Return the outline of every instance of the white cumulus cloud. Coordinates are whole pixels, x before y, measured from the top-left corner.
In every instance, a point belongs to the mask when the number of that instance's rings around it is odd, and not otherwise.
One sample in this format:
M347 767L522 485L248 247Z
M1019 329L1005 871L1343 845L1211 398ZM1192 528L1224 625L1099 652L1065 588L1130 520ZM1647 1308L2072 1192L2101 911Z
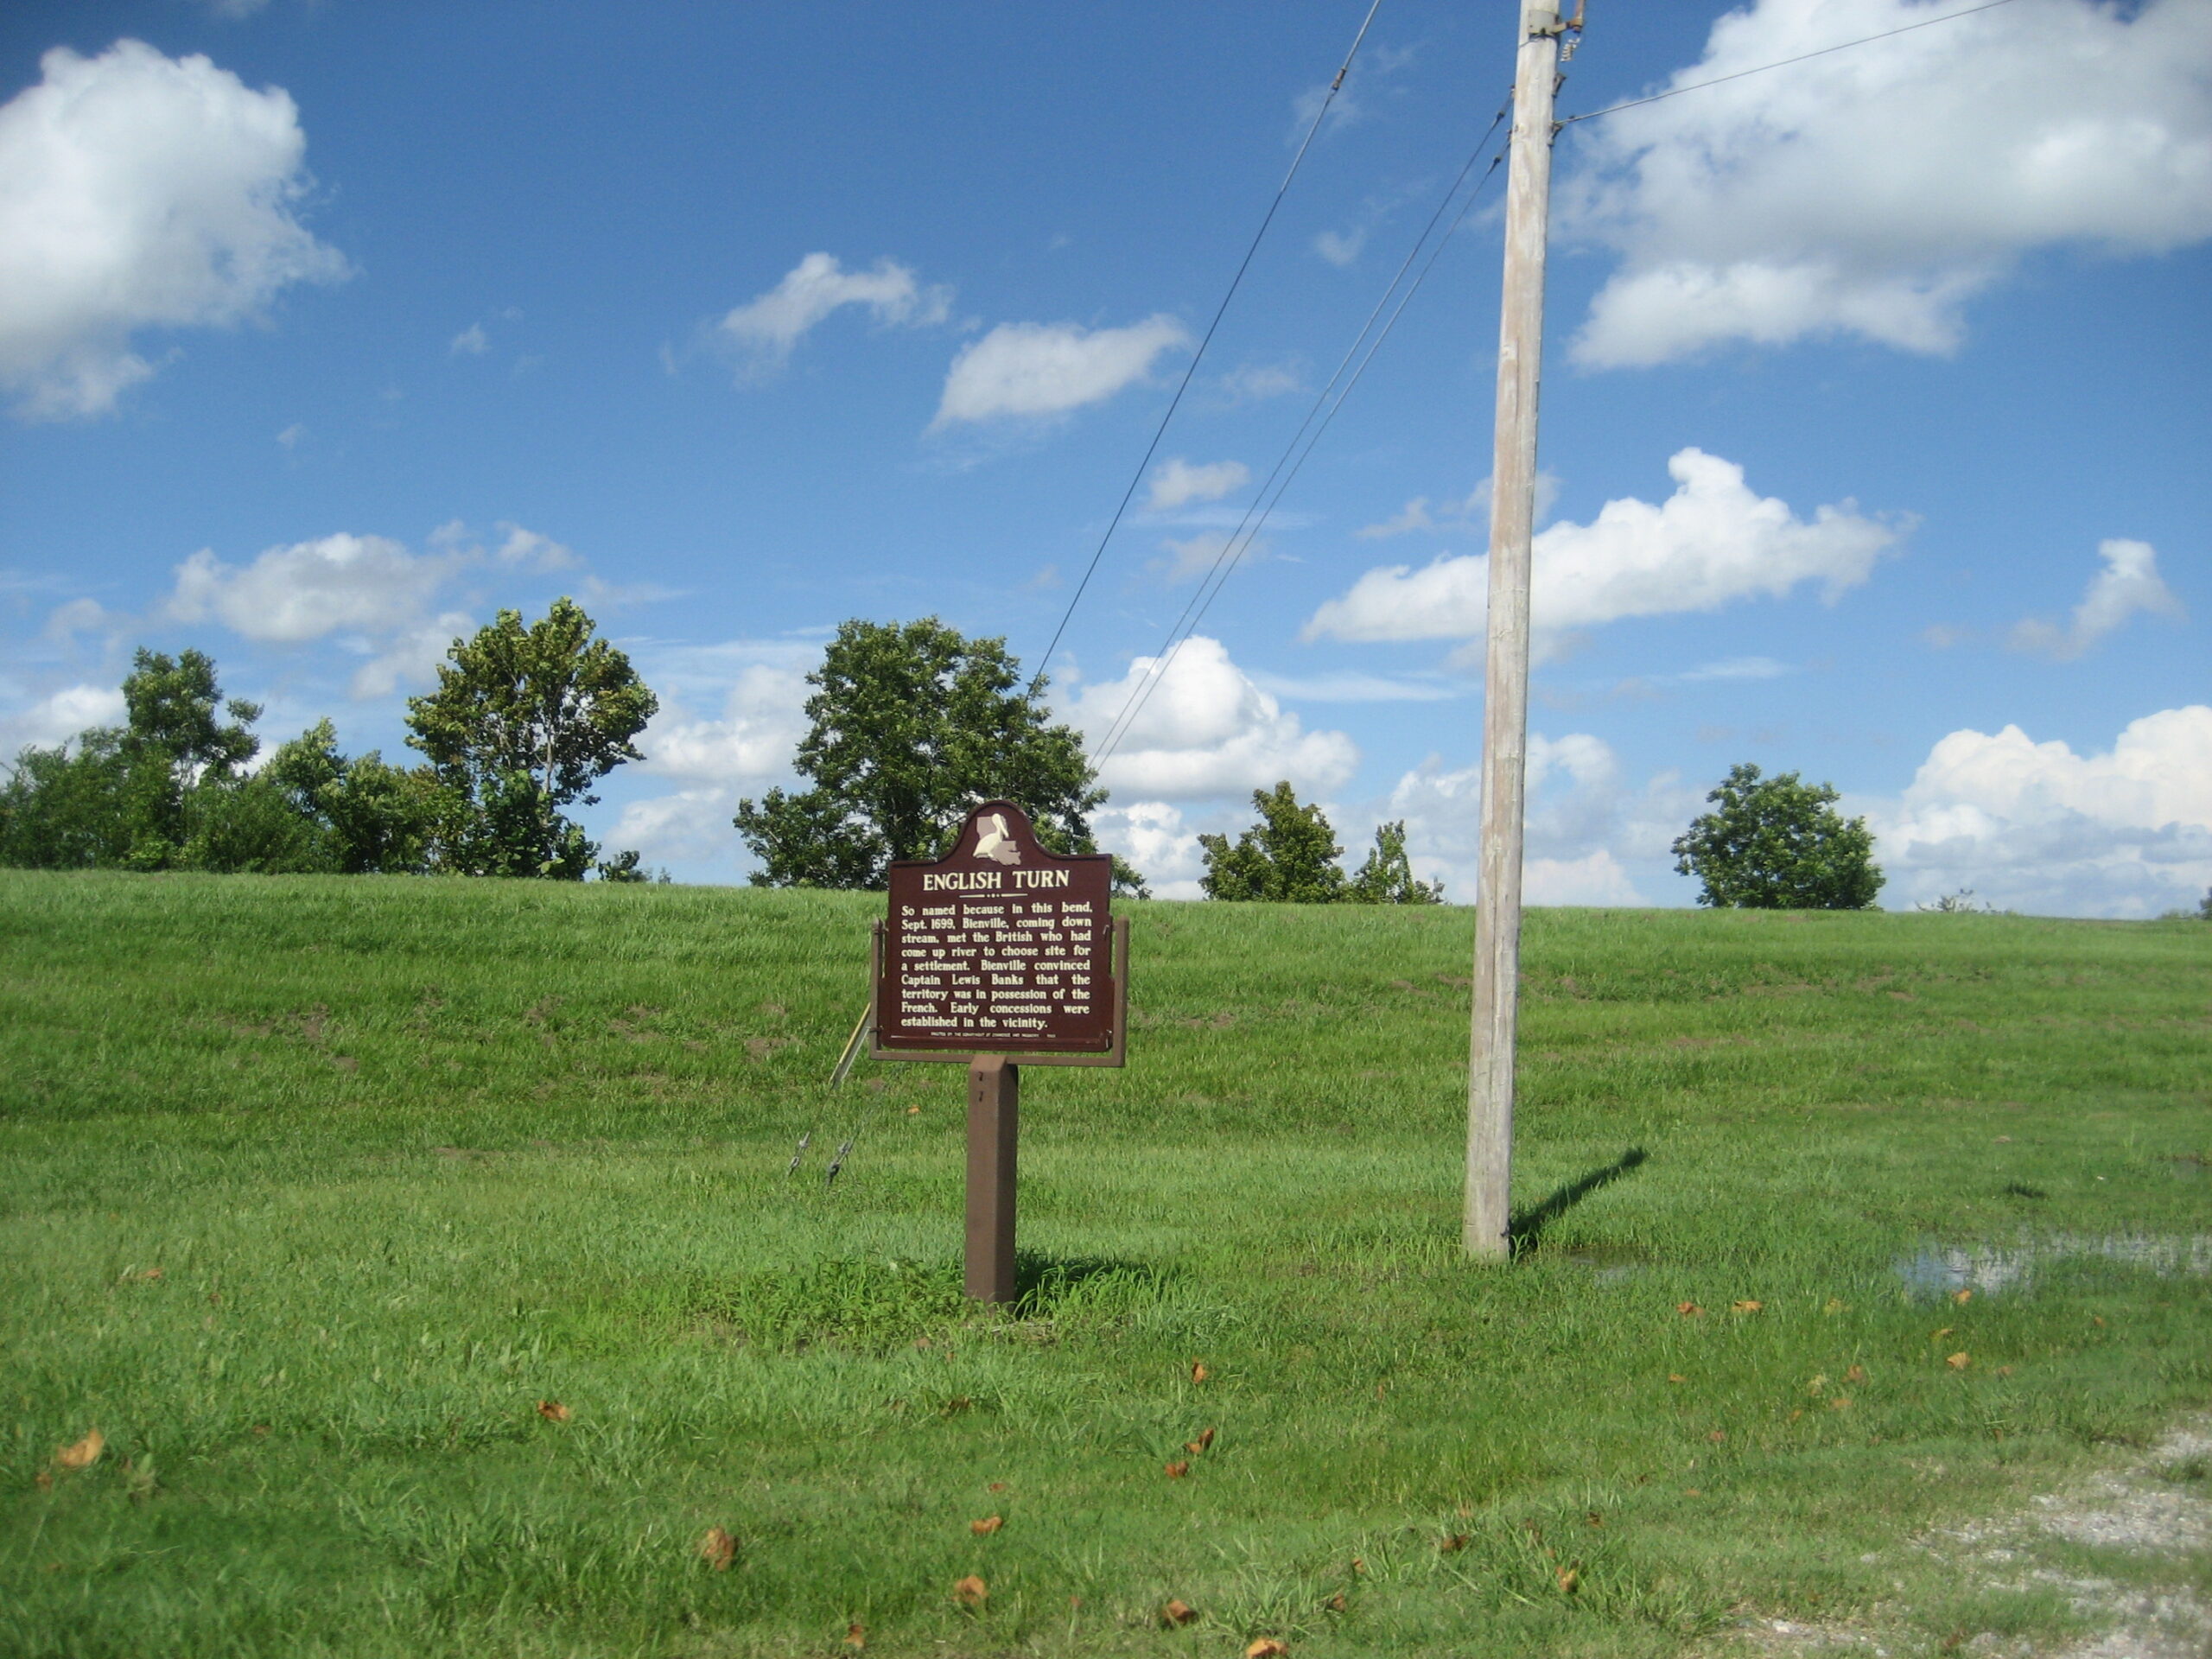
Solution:
M1250 471L1242 461L1228 461L1195 465L1180 457L1172 457L1157 468L1150 480L1147 506L1149 512L1169 512L1194 501L1212 501L1243 487L1249 481Z
M672 779L680 785L674 792L626 803L609 844L639 849L650 860L728 865L744 850L731 822L740 799L778 781L791 782L795 749L808 727L804 707L811 690L805 676L822 661L818 641L736 639L707 646L661 650L643 665L647 678L662 695L661 710L639 739L643 772ZM699 711L719 707L718 716Z
M1164 313L1126 327L1087 330L1076 324L1003 323L963 349L950 365L932 428L1007 417L1035 419L1053 416L1107 399L1147 375L1158 357L1192 343L1182 323Z
M728 312L715 327L720 335L743 353L747 373L756 376L780 367L807 333L841 308L855 305L866 308L880 326L931 326L945 321L953 293L949 287L919 285L912 269L883 257L868 270L845 270L838 258L825 252L810 252L770 290Z
M138 41L124 40L93 59L56 47L41 58L42 79L0 107L0 382L16 395L22 416L57 420L106 412L124 390L155 372L131 341L141 329L230 325L257 315L288 284L341 277L346 262L300 225L294 210L308 187L304 137L292 99L279 87L257 92L200 54L173 60Z
M1660 858L1694 812L1697 797L1671 772L1657 773L1641 785L1630 785L1611 746L1590 734L1572 734L1555 739L1531 733L1527 751L1523 896L1528 903L1554 905L1640 905L1649 902L1628 873L1627 862ZM1380 817L1406 822L1408 854L1420 876L1446 880L1448 899L1471 903L1477 897L1482 777L1479 765L1449 770L1434 759L1402 775Z
M810 692L802 669L784 664L756 662L745 665L724 696L719 718L700 717L676 696L665 700L663 710L639 740L645 756L644 770L709 786L750 784L788 772L797 745L807 728L803 708Z
M257 641L296 644L342 630L383 633L414 620L454 567L450 557L414 555L391 538L341 532L307 542L269 549L243 569L226 564L209 550L198 551L179 566L168 612L177 622L195 623L212 617L240 635Z
M1891 878L1884 895L1891 904L1928 900L1965 887L1993 905L2036 912L2129 917L2192 907L2212 883L2212 707L2197 704L2160 711L2130 722L2107 752L2080 754L2062 741L2037 741L2016 725L1993 734L1964 728L1938 741L1899 800L1865 807L1877 836L1877 857Z
M1165 801L1137 801L1126 804L1110 803L1094 812L1091 824L1099 847L1122 856L1144 876L1154 898L1194 899L1204 897L1199 880L1204 872L1203 853L1198 840L1198 830L1186 823L1182 809Z
M391 537L343 532L266 550L245 566L233 566L203 549L175 568L175 583L162 608L169 620L189 624L214 620L249 640L288 646L332 637L365 659L351 679L350 692L356 699L378 697L429 682L454 639L474 629L472 616L447 601L446 589L472 572L493 569L512 576L572 569L583 563L571 548L520 525L502 521L496 546L486 548L457 519L430 532L429 551L417 554Z
M2017 0L2015 3L1643 106L1578 128L1586 166L1562 189L1560 220L1569 232L1618 250L1623 263L1596 298L1572 349L1591 366L1656 365L1727 340L1770 345L1841 334L1920 353L1948 352L1962 337L1962 307L2031 250L2065 245L2115 255L2165 251L2212 237L2212 33L2202 0L2148 0L2132 7L2082 0ZM1714 22L1702 58L1663 84L1684 87L1928 19L1941 9L1917 0L1756 0Z
M125 719L125 702L119 689L80 683L54 692L14 715L0 715L0 762L10 762L26 747L54 747L63 743L90 727L120 725Z
M2069 625L2061 627L2041 619L2025 619L2012 629L2009 642L2014 649L2063 661L2077 658L2139 613L2183 620L2187 611L2158 572L2155 550L2145 542L2114 537L2100 543L2099 554L2104 563L2074 609Z
M1590 524L1559 522L1534 537L1532 624L1541 637L1630 617L1713 610L1742 598L1783 595L1802 582L1819 582L1829 599L1866 580L1876 560L1898 539L1897 529L1859 514L1851 504L1821 506L1805 520L1778 499L1758 497L1745 486L1742 467L1692 448L1679 451L1668 463L1677 489L1657 505L1633 498L1609 500ZM1419 570L1402 565L1370 569L1343 596L1323 604L1306 626L1304 636L1374 641L1480 637L1486 618L1488 557L1474 556L1440 556Z
M1219 640L1192 634L1177 653L1112 754L1100 764L1101 781L1119 798L1166 801L1239 796L1287 779L1306 795L1333 790L1349 779L1357 766L1360 753L1350 737L1340 731L1307 731L1300 720L1236 666ZM1084 687L1066 712L1095 754L1131 695L1152 678L1158 658L1138 658L1122 678Z

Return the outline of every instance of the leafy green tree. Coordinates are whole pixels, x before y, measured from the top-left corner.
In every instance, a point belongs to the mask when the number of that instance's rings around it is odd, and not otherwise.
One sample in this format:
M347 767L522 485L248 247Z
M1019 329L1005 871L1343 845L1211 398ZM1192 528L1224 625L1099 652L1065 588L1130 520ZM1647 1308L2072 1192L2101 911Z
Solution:
M54 749L28 749L18 756L0 804L0 855L11 863L50 868L112 867L162 870L182 862L192 832L188 801L196 791L233 785L260 747L250 728L262 712L253 702L222 697L212 658L194 649L173 658L141 647L122 688L128 715L124 728L92 728Z
M329 839L313 818L302 813L290 794L264 774L239 779L211 779L194 786L184 797L185 837L174 859L175 868L226 874L327 874L336 868Z
M734 823L762 866L751 878L756 885L874 889L883 887L893 860L936 857L975 803L993 798L1014 800L1027 811L1044 846L1064 855L1095 852L1088 814L1105 799L1077 732L1048 718L1042 677L1027 685L1001 638L969 639L932 616L905 624L849 620L841 626L808 683L817 689L804 705L810 728L798 747L794 766L812 786L741 801ZM1117 861L1117 884L1141 889L1142 878Z
M595 624L580 607L563 596L540 621L525 627L518 612L504 610L471 640L455 640L440 667L438 689L409 701L409 744L427 755L442 790L444 820L439 830L441 867L461 874L582 880L599 849L560 810L573 802L596 803L589 786L621 761L642 758L632 741L658 710L658 699L640 679L624 652L595 635Z
M293 814L314 828L325 850L328 868L343 874L420 874L432 867L439 829L454 814L432 767L392 767L377 750L351 759L338 750L333 725L327 718L277 749L257 778L283 793Z
M189 648L174 658L141 646L135 653L133 671L122 683L128 716L118 746L127 770L123 806L130 844L124 861L135 868L164 868L179 861L190 831L187 823L187 794L199 785L219 786L238 777L259 750L259 742L250 728L261 714L259 704L222 697L212 658Z
M1300 804L1287 779L1270 791L1255 791L1252 801L1262 817L1232 844L1222 834L1199 836L1205 871L1199 884L1207 897L1221 900L1311 903L1336 901L1344 896L1345 875L1336 862L1343 850L1320 805Z
M1442 881L1423 882L1414 877L1406 848L1403 820L1377 825L1375 845L1358 870L1351 876L1342 895L1347 901L1377 904L1440 904L1444 899Z
M1747 763L1732 767L1726 780L1706 798L1717 810L1700 816L1673 844L1677 870L1700 879L1700 905L1720 907L1856 910L1872 907L1885 877L1872 858L1873 838L1863 817L1846 821L1834 808L1839 793L1831 785L1805 785L1795 772L1764 779L1758 766Z
M118 728L92 728L73 741L51 748L27 747L15 759L4 787L0 787L0 863L19 868L68 868L124 866L132 843L127 807L130 772L122 752Z

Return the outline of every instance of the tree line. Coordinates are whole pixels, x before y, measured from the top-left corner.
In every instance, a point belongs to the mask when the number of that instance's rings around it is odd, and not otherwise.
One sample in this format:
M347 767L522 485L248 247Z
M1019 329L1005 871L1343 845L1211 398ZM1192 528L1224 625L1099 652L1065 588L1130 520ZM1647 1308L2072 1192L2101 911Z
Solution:
M619 764L643 758L634 741L659 709L658 697L582 609L565 596L532 625L512 609L448 651L433 691L408 699L406 744L424 758L415 765L340 753L327 718L259 759L258 705L222 695L213 659L194 649L172 657L141 647L124 685L125 721L19 753L0 792L0 863L21 867L277 873L432 874L630 881L647 879L634 849L607 857L564 809L598 801L592 786ZM750 880L758 886L882 889L892 861L935 859L976 801L1007 798L1025 806L1044 845L1063 855L1097 852L1090 817L1108 798L1077 731L1050 718L1042 674L1027 680L1001 638L969 639L931 616L907 623L844 622L809 678L808 728L792 762L805 785L741 801L732 824L758 862ZM1700 878L1701 905L1760 908L1870 908L1883 882L1865 820L1840 817L1835 789L1741 764L1707 798L1713 805L1674 844L1677 869ZM1330 820L1284 781L1252 795L1258 820L1237 836L1200 835L1205 896L1226 901L1438 904L1444 886L1414 876L1402 821L1381 824L1363 862L1349 871ZM1148 897L1144 875L1116 855L1115 890Z
M124 683L124 724L89 728L60 746L23 749L0 790L0 863L29 868L276 873L444 874L629 880L644 879L634 850L607 859L563 809L596 802L590 785L619 763L641 757L633 742L658 706L623 652L600 638L582 608L564 597L531 626L512 609L448 652L433 692L408 700L408 745L425 756L419 765L391 765L377 750L350 758L340 751L327 718L279 747L258 767L260 705L223 695L213 660L194 649L173 657L141 647Z

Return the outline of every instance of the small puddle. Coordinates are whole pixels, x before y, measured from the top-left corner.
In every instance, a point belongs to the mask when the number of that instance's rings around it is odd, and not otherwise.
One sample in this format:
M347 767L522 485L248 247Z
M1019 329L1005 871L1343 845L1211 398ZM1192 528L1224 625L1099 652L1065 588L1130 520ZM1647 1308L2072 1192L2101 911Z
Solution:
M2212 1235L2175 1236L2060 1234L2007 1247L1992 1245L1950 1246L1930 1243L1893 1264L1893 1272L1914 1294L1933 1297L1969 1289L1980 1294L1995 1294L2031 1287L2038 1268L2062 1261L2097 1259L2143 1268L2162 1276L2212 1276Z
M1631 1280L1649 1271L1649 1262L1614 1252L1569 1251L1560 1259L1592 1269L1592 1281L1599 1286L1614 1286Z

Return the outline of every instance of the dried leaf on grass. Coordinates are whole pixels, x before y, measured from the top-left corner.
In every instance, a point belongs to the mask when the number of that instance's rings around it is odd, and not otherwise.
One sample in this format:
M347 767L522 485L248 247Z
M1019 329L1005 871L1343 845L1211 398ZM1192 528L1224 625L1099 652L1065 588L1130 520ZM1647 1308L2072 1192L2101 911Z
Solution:
M1677 1313L1686 1318L1701 1316L1705 1310L1699 1305L1691 1300L1677 1303Z
M727 1570L734 1560L737 1551L737 1539L720 1525L709 1529L696 1547L696 1554L715 1571Z
M980 1577L973 1574L963 1577L956 1582L952 1589L953 1598L964 1607L972 1610L980 1610L988 1600L988 1592L986 1582Z
M105 1438L99 1430L92 1428L79 1440L56 1452L54 1460L58 1466L66 1471L79 1471L89 1466L99 1459L105 1448Z
M1191 1379L1193 1383L1203 1383L1207 1381L1211 1374L1206 1366L1201 1362L1193 1362L1191 1370Z
M1165 1464L1165 1472L1169 1478L1181 1478L1187 1475L1190 1466L1187 1460L1174 1460Z
M1580 1564L1578 1562L1555 1569L1555 1578L1561 1593L1572 1595L1577 1592L1580 1580Z
M1210 1448L1216 1436L1217 1430L1210 1426L1195 1440L1185 1443L1184 1450L1195 1455L1205 1452Z
M1171 1599L1161 1610L1161 1620L1167 1625L1179 1628L1188 1624L1198 1617L1198 1611L1179 1599Z
M1004 1522L1002 1516L995 1514L988 1517L970 1522L970 1532L979 1536L995 1534L1003 1527Z
M1946 1365L1955 1370L1963 1370L1970 1365L1971 1358L1967 1352L1962 1351L1947 1356Z
M1737 1300L1732 1303L1732 1311L1739 1313L1754 1313L1763 1311L1764 1306L1763 1300L1746 1299Z
M864 1624L855 1621L849 1624L844 1639L844 1646L857 1651L866 1648L866 1633Z
M1867 1379L1867 1374L1862 1366L1854 1363L1848 1368L1844 1375L1846 1382L1856 1384L1864 1383Z
M1290 1651L1287 1645L1280 1640L1273 1637L1262 1637L1254 1640L1245 1649L1244 1659L1281 1659Z
M571 1409L557 1400L540 1400L536 1408L537 1414L547 1421L558 1423L569 1421L572 1415Z
M1440 1540L1437 1547L1440 1553L1456 1553L1465 1548L1470 1541L1470 1534L1456 1533L1445 1535Z
M1953 1294L1951 1300L1955 1304L1963 1305L1972 1299L1974 1293L1970 1287L1964 1287Z

